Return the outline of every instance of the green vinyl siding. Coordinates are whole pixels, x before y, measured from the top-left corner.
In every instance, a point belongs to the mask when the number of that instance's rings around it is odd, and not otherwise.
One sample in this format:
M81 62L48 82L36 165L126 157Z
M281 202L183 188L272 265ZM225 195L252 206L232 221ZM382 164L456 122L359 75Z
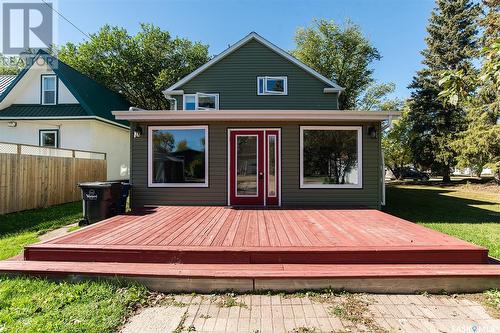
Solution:
M362 206L379 208L381 189L380 176L381 172L380 147L380 139L373 139L367 135L367 126L375 125L380 132L380 123L360 123L356 122L342 123L333 123L289 122L285 124L276 122L256 123L218 122L220 123L185 123L181 125L209 125L209 188L168 188L148 187L147 177L148 173L147 124L140 124L144 130L144 135L137 139L132 138L132 152L131 179L133 186L131 197L132 207L140 207L146 205L227 205L227 133L229 128L281 128L281 141L282 206ZM357 189L309 189L300 189L300 125L320 125L324 126L335 125L362 125L363 151L363 188ZM155 122L154 126L163 125ZM169 126L176 125L169 122Z
M256 40L252 40L201 73L177 89L184 90L185 95L198 92L209 93L219 93L220 109L287 109L291 110L308 109L338 109L338 94L334 93L324 94L323 89L330 86L262 44ZM262 96L257 95L257 76L287 76L288 95ZM183 109L182 96L173 96L177 99L178 109Z

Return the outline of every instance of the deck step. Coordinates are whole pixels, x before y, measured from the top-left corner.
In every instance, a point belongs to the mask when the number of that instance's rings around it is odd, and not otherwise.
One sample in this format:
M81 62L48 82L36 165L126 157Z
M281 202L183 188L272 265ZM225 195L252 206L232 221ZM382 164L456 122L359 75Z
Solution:
M0 274L25 274L60 278L75 277L122 277L138 281L153 289L163 291L201 291L206 292L216 290L231 289L239 291L264 290L290 290L331 288L367 292L414 292L421 291L438 292L442 290L453 292L471 292L500 287L500 264L494 264L378 264L319 264L171 264L82 262L44 261L0 261Z
M103 246L41 243L25 247L24 256L25 260L38 261L110 262L131 263L156 263L211 264L483 264L488 262L488 250L482 247L440 246L411 246L375 247L371 246L357 247L353 246L347 247L338 246L334 247L232 247L166 246L159 247L149 246L132 246L110 245Z

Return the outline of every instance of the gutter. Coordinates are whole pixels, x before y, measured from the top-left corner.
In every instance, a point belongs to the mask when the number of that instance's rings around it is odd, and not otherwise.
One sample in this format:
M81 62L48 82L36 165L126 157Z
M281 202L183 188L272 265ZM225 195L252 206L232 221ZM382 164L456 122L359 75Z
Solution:
M369 111L347 110L210 110L188 111L166 110L140 110L132 111L113 111L112 114L119 120L142 121L246 121L254 121L258 120L269 121L294 121L341 120L346 121L353 120L376 121L381 121L398 118L401 113L394 111Z
M101 121L124 129L130 129L130 127L98 116L46 116L36 117L14 116L0 116L0 120L27 120L31 121L44 120L95 120ZM1 110L0 113L1 115Z

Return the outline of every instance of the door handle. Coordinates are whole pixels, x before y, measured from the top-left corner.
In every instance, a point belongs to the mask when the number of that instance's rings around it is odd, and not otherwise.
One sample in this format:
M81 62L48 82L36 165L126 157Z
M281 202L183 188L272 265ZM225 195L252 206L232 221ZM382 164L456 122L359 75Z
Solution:
M263 174L264 176L263 172L259 172L259 178L263 178Z

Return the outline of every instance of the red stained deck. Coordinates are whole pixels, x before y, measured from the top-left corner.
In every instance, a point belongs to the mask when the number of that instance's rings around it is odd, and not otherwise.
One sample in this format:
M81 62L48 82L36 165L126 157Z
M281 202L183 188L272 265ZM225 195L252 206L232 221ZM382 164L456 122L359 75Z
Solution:
M226 207L185 207L174 206L156 208L136 214L117 216L59 238L26 247L24 260L82 262L165 263L200 264L483 264L488 262L487 249L468 243L376 210L348 209L238 209Z

